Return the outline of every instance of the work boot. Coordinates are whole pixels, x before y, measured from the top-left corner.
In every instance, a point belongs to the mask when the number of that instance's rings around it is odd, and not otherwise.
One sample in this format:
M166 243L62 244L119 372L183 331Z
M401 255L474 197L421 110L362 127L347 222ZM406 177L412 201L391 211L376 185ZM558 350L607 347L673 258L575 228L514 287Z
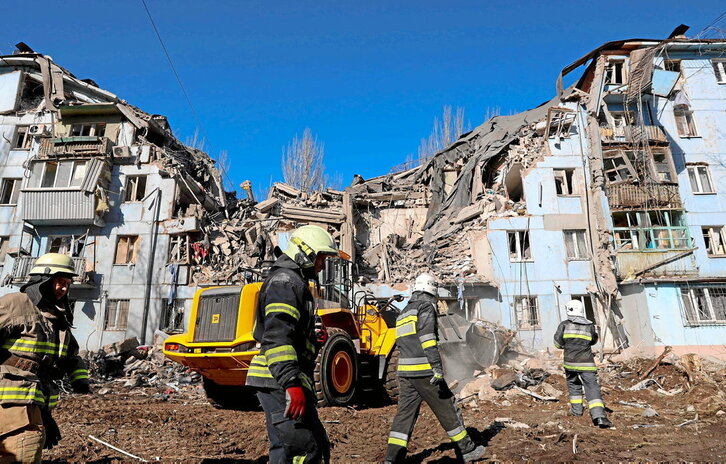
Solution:
M606 417L601 417L593 419L594 426L595 425L600 428L611 428L613 425L611 421Z
M479 445L473 450L469 452L462 455L464 462L468 463L478 461L485 455L486 449L483 445Z

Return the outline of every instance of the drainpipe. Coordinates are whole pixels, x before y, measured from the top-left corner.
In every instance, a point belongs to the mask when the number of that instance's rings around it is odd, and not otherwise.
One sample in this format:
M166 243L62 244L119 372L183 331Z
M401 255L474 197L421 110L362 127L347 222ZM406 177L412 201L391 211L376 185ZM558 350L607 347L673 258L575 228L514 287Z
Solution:
M147 273L144 300L144 307L142 320L141 339L140 341L142 345L146 344L146 334L148 322L149 311L155 256L158 234L158 226L161 202L161 190L158 186L154 192L150 193L147 198L156 193L156 197L154 200L154 217L151 223L150 230L151 242L149 259L147 265Z

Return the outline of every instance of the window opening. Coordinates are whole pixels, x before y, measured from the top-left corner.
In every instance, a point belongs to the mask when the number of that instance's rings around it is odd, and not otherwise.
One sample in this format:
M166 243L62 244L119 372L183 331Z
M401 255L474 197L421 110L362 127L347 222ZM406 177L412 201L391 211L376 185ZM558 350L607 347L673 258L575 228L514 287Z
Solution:
M531 296L516 296L514 301L516 321L518 329L523 330L533 330L540 329L540 318L537 297Z
M529 231L509 231L508 234L509 251L510 261L513 262L532 260L529 236Z
M126 299L108 299L106 303L106 310L104 324L104 330L125 330L127 327L128 315L130 300Z

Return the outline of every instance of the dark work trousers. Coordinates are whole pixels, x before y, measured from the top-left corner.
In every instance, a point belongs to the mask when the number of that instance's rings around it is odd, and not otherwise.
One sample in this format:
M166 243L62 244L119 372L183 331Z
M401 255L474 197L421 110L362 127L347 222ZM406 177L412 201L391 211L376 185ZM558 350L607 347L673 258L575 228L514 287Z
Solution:
M455 397L447 385L433 385L429 382L432 376L418 378L399 377L400 386L398 408L388 440L387 452L385 460L395 463L402 462L406 454L409 440L420 411L422 400L427 403L452 441L456 444L462 453L468 453L475 449L475 445L467 433L455 402Z
M565 370L570 402L570 410L573 415L581 416L584 411L585 399L586 399L590 414L593 419L606 417L600 386L598 380L596 371L577 371ZM585 398L583 398L583 386L584 390Z
M268 436L270 442L269 457L269 464L312 463L317 464L330 462L330 444L325 430L320 420L315 406L316 401L312 393L306 390L306 412L302 418L295 420L285 417L284 412L286 405L285 391L279 389L259 389L256 394L265 413Z

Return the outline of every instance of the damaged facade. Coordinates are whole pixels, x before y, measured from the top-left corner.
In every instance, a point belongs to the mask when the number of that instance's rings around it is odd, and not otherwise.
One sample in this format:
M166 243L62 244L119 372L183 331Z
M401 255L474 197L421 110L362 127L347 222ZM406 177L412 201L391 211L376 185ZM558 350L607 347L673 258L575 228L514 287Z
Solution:
M26 280L35 258L49 251L72 255L79 276L73 282L76 334L82 349L92 349L133 336L149 341L155 329L182 330L184 310L194 292L195 269L210 264L211 239L229 214L228 199L213 160L202 152L181 144L173 135L164 116L148 114L132 106L90 80L80 80L45 56L34 52L23 44L17 45L23 52L0 57L0 174L1 187L0 229L3 293L13 292Z
M156 329L179 329L184 325L182 311L198 286L252 282L274 258L273 247L285 247L290 231L308 222L328 228L357 266L354 275L344 266L334 269L356 292L336 291L336 295L385 297L410 291L408 286L421 271L433 272L446 286L441 309L515 330L525 349L548 348L569 298L581 299L600 331L603 352L640 351L655 352L670 344L676 353L694 352L726 358L722 340L726 334L726 223L724 180L726 77L726 41L698 40L678 36L665 40L632 39L607 43L563 69L563 76L584 65L586 69L577 82L546 103L520 114L491 118L419 167L368 179L357 176L345 191L302 192L286 184L274 184L267 199L256 202L247 183L242 185L248 196L240 201L224 192L214 163L204 154L177 142L163 117L147 114L88 82L80 81L41 55L29 53L2 57L0 75L0 154L3 158L0 222L5 283L21 283L33 258L47 251L67 252L78 258L76 326L90 349L131 336L147 337ZM128 313L126 326L108 325Z

